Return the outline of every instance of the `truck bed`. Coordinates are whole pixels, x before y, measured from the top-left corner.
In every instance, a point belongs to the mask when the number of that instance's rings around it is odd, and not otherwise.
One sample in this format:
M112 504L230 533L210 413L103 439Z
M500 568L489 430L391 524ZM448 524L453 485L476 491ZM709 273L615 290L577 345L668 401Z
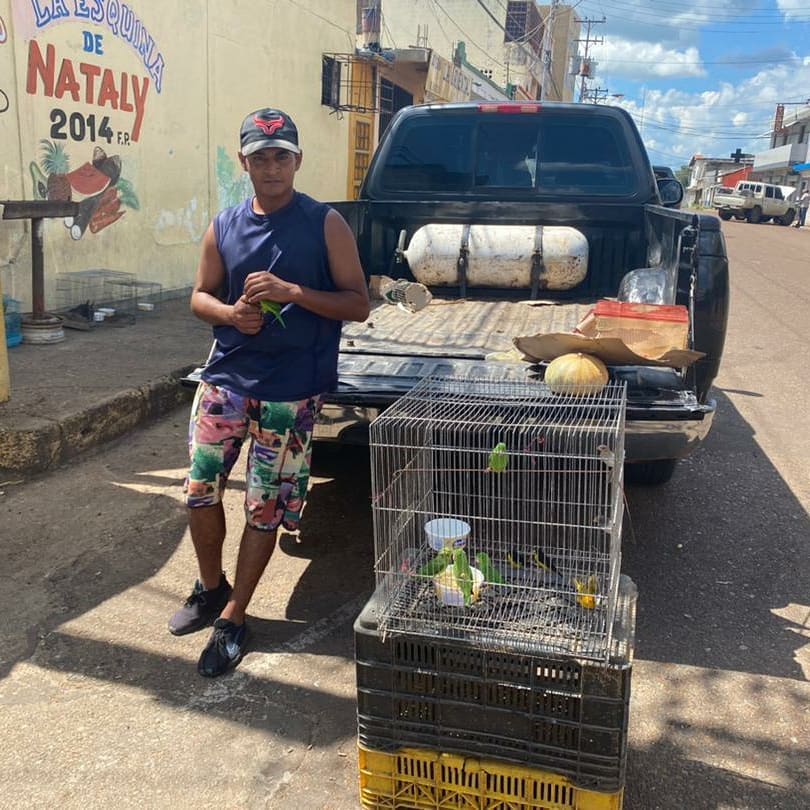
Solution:
M517 336L556 332L571 332L592 307L592 303L519 302L471 299L434 299L427 308L417 313L411 313L381 301L373 303L369 318L363 323L344 324L341 354L363 354L475 359L480 360L492 353L508 351L513 348L512 339Z
M369 318L363 323L348 323L344 325L339 362L339 384L337 390L327 395L327 402L345 405L386 405L407 391L424 376L478 376L490 379L524 379L528 369L524 363L505 362L490 355L514 349L512 337L540 333L571 332L594 305L590 302L521 301L513 302L480 299L434 299L428 307L415 314L381 301L374 302ZM613 370L615 377L627 382L629 401L670 403L674 400L684 401L692 396L684 390L684 380L677 369L627 366Z

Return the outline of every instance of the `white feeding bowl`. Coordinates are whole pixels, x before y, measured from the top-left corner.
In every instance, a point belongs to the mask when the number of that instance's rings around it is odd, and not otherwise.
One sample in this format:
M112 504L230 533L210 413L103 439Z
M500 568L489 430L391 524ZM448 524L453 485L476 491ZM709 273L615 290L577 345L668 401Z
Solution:
M440 602L448 606L465 607L463 594L457 583L453 564L448 566L433 579L436 595ZM472 589L472 603L477 601L485 582L483 574L478 568L471 567L473 580Z
M461 519L444 517L431 520L426 523L424 529L430 546L436 551L440 551L445 548L463 548L471 532L471 526Z

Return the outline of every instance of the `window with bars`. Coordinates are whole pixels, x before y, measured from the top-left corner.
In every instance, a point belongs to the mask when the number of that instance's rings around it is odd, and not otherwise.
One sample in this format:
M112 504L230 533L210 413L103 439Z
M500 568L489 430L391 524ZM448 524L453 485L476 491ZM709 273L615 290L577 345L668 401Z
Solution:
M543 32L543 21L535 3L516 0L511 0L507 4L506 16L504 28L504 42L527 42L536 54L541 47Z
M341 64L333 57L324 55L322 58L322 79L321 104L336 108L339 106L340 92Z
M376 69L371 62L357 58L352 54L322 54L322 72L321 103L337 111L371 112L376 110L378 106L376 95Z
M507 11L505 25L505 32L504 41L509 42L521 39L525 34L527 29L528 11L529 2L516 2L510 1L507 5Z

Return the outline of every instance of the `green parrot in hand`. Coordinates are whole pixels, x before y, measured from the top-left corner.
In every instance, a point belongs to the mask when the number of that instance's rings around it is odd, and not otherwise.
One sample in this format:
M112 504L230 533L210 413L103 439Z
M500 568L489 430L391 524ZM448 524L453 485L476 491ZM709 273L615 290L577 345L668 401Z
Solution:
M286 325L282 316L281 317L282 306L280 303L268 300L262 300L260 303L261 312L272 314L277 322L285 329Z

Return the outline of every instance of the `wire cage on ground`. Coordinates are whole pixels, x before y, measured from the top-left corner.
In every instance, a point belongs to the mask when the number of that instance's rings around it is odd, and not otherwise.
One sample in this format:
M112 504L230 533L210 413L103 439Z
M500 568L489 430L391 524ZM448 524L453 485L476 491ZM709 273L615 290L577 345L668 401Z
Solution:
M128 284L135 280L135 274L123 271L118 271L106 269L89 269L85 270L57 273L55 287L57 306L58 310L66 310L88 302L96 306L112 303L115 299L110 286L114 282Z
M553 394L544 382L426 377L371 424L370 435L376 580L384 595L380 630L467 640L481 648L570 654L596 661L607 661L620 571L620 540L623 511L623 485L625 386L617 382L584 396Z

